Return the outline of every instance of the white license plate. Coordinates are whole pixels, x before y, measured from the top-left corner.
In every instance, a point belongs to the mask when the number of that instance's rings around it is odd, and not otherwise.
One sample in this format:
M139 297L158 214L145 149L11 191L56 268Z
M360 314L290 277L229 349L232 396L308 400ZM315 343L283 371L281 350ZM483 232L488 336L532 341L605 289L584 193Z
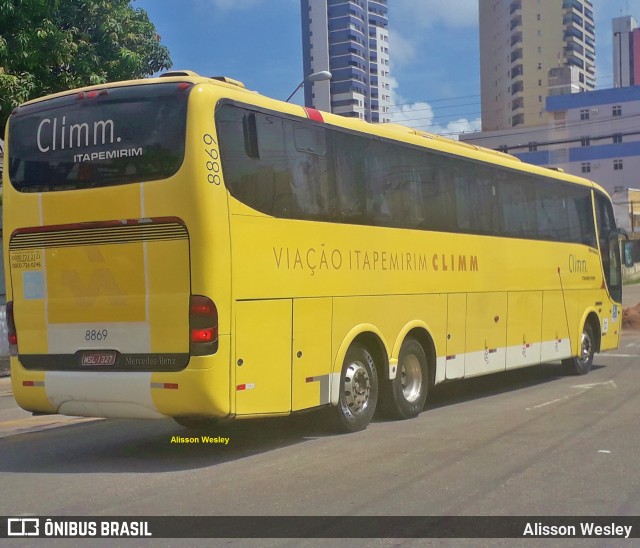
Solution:
M84 352L82 355L82 360L81 362L83 366L113 366L116 362L116 351L92 351L90 352Z

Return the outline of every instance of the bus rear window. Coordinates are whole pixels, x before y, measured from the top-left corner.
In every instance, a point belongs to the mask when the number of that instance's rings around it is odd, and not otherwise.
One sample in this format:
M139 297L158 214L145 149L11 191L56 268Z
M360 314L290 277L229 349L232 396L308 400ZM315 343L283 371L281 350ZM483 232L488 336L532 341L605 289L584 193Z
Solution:
M38 192L96 187L166 178L176 173L182 163L184 155L187 99L190 84L163 83L103 89L89 92L79 92L22 107L16 110L10 118L9 133L9 174L12 185L21 192Z

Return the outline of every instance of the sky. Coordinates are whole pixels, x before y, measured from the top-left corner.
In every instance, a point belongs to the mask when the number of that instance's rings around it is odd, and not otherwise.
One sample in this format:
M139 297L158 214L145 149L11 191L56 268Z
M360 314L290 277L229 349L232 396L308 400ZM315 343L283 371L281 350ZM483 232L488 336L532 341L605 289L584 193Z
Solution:
M266 95L285 100L303 78L300 0L133 0L133 6L146 11L171 54L174 69L189 69L206 76L228 76L241 81L249 88ZM390 71L393 85L392 102L395 106L394 120L423 130L450 136L480 129L480 82L479 65L478 0L388 0ZM611 88L613 80L611 18L630 14L640 21L640 0L593 0L596 29L596 89ZM302 103L303 95L300 90L291 101Z

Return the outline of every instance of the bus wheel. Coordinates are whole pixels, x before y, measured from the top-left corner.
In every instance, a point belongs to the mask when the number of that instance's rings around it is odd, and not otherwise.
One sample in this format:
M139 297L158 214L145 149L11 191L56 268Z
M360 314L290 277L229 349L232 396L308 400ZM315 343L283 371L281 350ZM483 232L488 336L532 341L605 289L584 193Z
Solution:
M383 404L387 415L393 418L406 419L415 417L422 411L427 397L428 387L428 368L426 355L422 346L418 341L412 338L407 338L402 344L399 355L397 373L395 379L384 383Z
M343 364L340 380L340 391L338 405L329 409L333 415L333 424L339 431L349 433L364 430L370 422L375 411L378 395L378 383L376 367L372 356L366 348L354 343L347 351Z
M583 375L589 372L593 364L595 349L593 329L590 323L587 322L584 326L581 341L580 355L569 359L563 360L562 363L564 371L568 374L577 375Z
M186 428L193 430L208 430L215 427L219 424L219 420L214 418L196 417L174 417L174 421L179 425Z

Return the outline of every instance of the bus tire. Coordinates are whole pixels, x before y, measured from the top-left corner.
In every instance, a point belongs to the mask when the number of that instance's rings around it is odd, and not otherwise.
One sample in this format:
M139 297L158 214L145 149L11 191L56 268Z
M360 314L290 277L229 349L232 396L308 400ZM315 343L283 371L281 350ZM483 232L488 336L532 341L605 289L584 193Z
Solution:
M407 419L416 417L422 410L425 404L428 392L429 378L428 362L423 346L415 339L410 337L403 341L399 354L396 378L384 383L383 387L382 402L385 413L389 417L399 419Z
M219 424L219 420L215 418L201 417L173 417L174 421L179 425L188 429L193 430L201 430L205 431L215 427Z
M566 374L575 375L585 375L591 370L593 363L595 351L595 340L593 328L589 322L584 325L581 338L580 355L562 361L563 368Z
M360 431L366 429L374 414L378 397L378 382L376 366L373 356L367 349L359 344L354 343L349 348L345 356L340 377L340 392L337 406L330 408L332 426L340 432L349 433Z

